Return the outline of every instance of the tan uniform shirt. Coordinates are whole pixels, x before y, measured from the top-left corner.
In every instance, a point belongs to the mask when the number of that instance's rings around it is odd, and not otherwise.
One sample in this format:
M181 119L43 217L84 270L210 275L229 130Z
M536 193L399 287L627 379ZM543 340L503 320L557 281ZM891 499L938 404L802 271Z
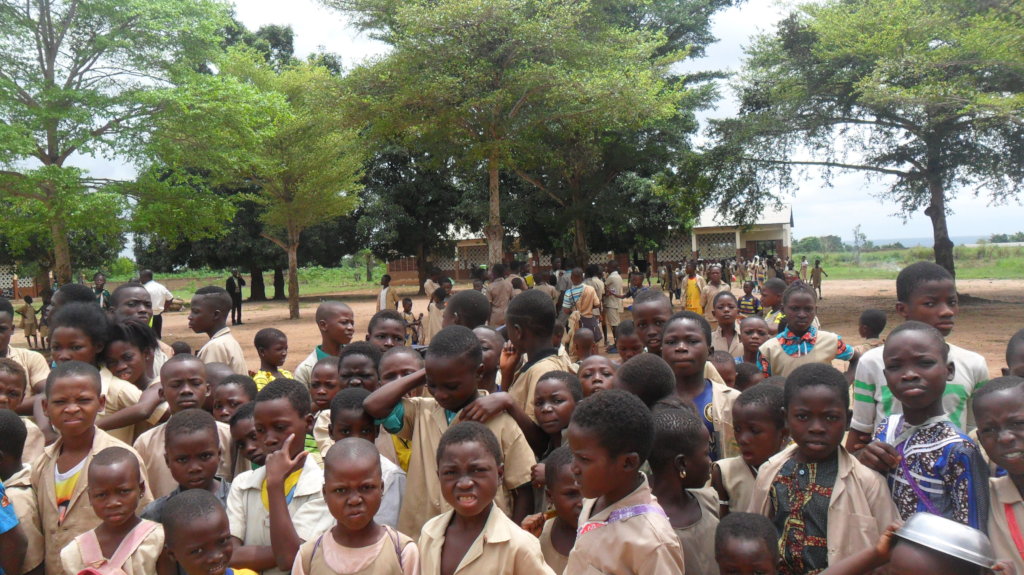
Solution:
M19 347L9 346L6 357L18 363L26 372L28 385L26 391L25 397L27 398L33 395L33 385L43 385L50 372L50 368L45 358L41 353Z
M209 341L201 347L197 354L198 358L205 363L224 363L230 366L235 374L248 375L248 370L245 362L243 350L237 340L231 334L230 327L224 327L213 335Z
M22 463L26 464L30 464L43 453L45 446L45 438L39 428L35 423L30 416L23 416L22 419L26 427L27 435L23 450Z
M442 435L450 426L444 409L432 398L405 398L401 401L404 408L403 428L395 434L403 439L412 441L412 450L407 477L405 502L399 516L399 532L417 534L429 519L450 509L442 495L437 473L436 452ZM490 420L485 424L497 437L502 450L504 462L503 488L499 490L495 500L496 505L507 514L511 511L511 492L520 486L530 482L532 466L536 464L536 459L521 430L512 417L503 413ZM452 424L458 420L457 415Z
M1024 500L1010 476L997 477L989 478L989 492L991 504L989 511L987 528L989 537L994 548L997 559L1011 562L1015 568L1018 574L1024 573L1024 560L1013 539L1007 518L1007 507L1016 519L1018 527L1024 526Z
M496 506L492 504L484 529L466 552L454 573L489 575L553 575L551 568L545 563L539 541L533 536L520 528ZM445 538L445 532L455 513L450 510L427 522L423 527L418 543L421 559L421 575L439 575L441 571L441 556Z
M551 533L554 523L554 518L546 521L539 539L544 560L556 575L562 575L566 567L568 560L568 556L560 553L554 546L551 537Z
M23 465L22 469L10 477L3 483L7 495L14 507L22 531L25 535L27 543L23 560L23 573L33 569L42 563L44 556L44 539L37 506L36 497L31 481L31 466Z
M690 491L700 503L701 517L697 522L689 526L674 529L682 548L687 572L701 574L714 574L719 570L715 556L715 532L719 523L717 495L713 488L708 487Z
M721 326L713 331L712 336L712 345L715 351L727 351L733 357L742 357L744 352L743 346L737 330L730 344L726 342L726 338L723 336Z
M899 518L884 476L863 465L840 446L837 477L833 490L826 523L828 550L828 563L832 564L866 548L874 546L888 525ZM798 447L794 444L771 458L760 468L753 495L747 511L771 517L773 512L770 494L775 479L785 462L791 458Z
M719 436L720 456L724 458L738 456L740 452L735 437L732 413L733 405L740 392L712 378L712 387L711 420L714 427ZM709 361L707 365L711 365Z
M245 546L271 546L270 515L262 501L261 490L266 477L266 469L262 467L242 474L234 480L228 498L227 513L229 520L231 535L242 541ZM324 475L315 458L307 456L292 498L287 507L298 537L303 541L313 540L333 525L335 521L328 509L322 494ZM285 571L275 568L262 571L262 575L285 575Z
M505 314L509 303L513 296L513 289L511 283L507 280L503 278L492 281L488 290L487 295L491 305L491 311L490 320L488 324L493 327L498 327L505 324Z
M779 340L773 337L760 346L759 352L768 362L772 375L788 376L793 370L802 365L812 363L821 363L830 364L836 357L838 337L835 333L819 330L817 334L817 341L809 353L799 357L790 356L784 350Z
M378 291L376 299L377 303L377 311L388 310L386 309L395 310L399 307L399 298L397 290L391 286L383 287Z
M144 433L135 441L133 446L145 465L149 479L149 487L155 499L166 496L180 486L173 477L165 459L166 424L162 424ZM233 451L233 447L230 426L216 421L221 451L221 459L217 475L230 482L234 475L230 455Z
M701 292L700 301L705 317L711 324L712 328L717 327L717 321L713 315L713 302L715 295L720 292L725 291L731 291L731 286L723 280L718 286L708 283L702 287Z
M722 484L728 496L728 506L731 511L745 512L749 508L756 480L756 476L740 455L720 460L714 463L721 471Z
M135 453L132 447L100 429L96 429L92 447L76 483L63 523L58 525L59 512L56 503L55 478L54 469L63 444L60 439L45 449L43 455L32 465L31 482L35 489L36 500L40 521L45 539L45 562L47 575L62 575L60 551L76 537L94 528L101 523L90 504L87 492L88 484L88 463L94 455L108 447L116 446L125 448ZM143 496L140 500L137 512L141 512L153 500L147 482ZM142 468L143 479L146 479L145 467ZM140 465L144 465L140 457Z
M147 535L120 569L127 575L151 575L156 573L157 561L164 547L164 532L162 526L158 525L155 529ZM82 557L82 552L77 539L69 544L61 551L60 558L65 573L75 574L92 565L87 565Z
M557 354L553 354L538 361L524 370L520 369L516 374L511 385L506 388L509 395L525 412L535 423L537 421L534 412L534 401L536 386L540 379L550 371L571 371L571 363L568 358Z
M546 283L542 284L538 284L532 289L536 289L545 293L551 298L553 304L557 304L558 296L559 294L556 288L549 284Z
M564 575L588 575L596 573L635 574L640 575L678 575L686 572L683 553L677 537L665 515L651 512L645 512L598 528L578 536L574 547L570 553ZM642 483L636 490L598 513L592 513L597 499L584 499L583 506L580 516L580 526L592 521L607 521L611 513L618 509L640 505L657 505L657 500L652 494L646 477L642 476Z

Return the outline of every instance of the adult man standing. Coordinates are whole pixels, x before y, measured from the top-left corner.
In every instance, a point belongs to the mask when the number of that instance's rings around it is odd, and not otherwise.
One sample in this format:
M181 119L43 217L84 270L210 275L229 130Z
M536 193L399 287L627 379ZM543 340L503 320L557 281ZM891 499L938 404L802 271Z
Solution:
M604 320L602 328L605 337L607 337L607 326L611 327L613 336L617 342L618 335L617 331L620 323L620 315L623 307L622 302L624 295L624 284L619 272L619 263L611 259L606 266L607 276L605 280L605 292L603 300L603 309ZM607 348L607 353L618 353L614 344Z
M399 305L399 298L396 290L390 287L391 276L388 273L382 276L380 284L382 286L377 295L377 311L390 310L396 310Z
M152 303L153 316L151 322L151 326L159 339L162 339L162 314L166 305L174 296L165 286L154 280L152 270L146 269L141 271L139 277L142 284L150 295Z
M242 325L242 289L246 284L245 280L241 277L238 268L232 268L231 274L226 283L226 289L231 297L232 302L231 317L232 325Z

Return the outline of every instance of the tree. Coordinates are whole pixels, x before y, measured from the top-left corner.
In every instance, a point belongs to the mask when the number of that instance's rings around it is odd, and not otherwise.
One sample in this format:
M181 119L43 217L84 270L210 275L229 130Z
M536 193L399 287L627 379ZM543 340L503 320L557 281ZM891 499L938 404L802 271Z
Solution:
M71 279L71 249L68 237L90 226L79 227L74 211L94 194L120 194L124 210L90 215L89 222L108 220L127 230L128 224L196 235L211 233L224 209L196 210L188 221L146 217L125 217L130 210L147 203L158 191L157 180L131 185L92 177L71 166L77 153L138 160L154 116L166 109L176 81L209 60L219 49L219 33L229 18L226 6L215 0L69 0L62 2L0 0L0 199L20 202L28 212L46 215L36 223L48 230L47 242L54 255L53 262L58 280L65 282Z
M905 217L921 208L932 222L936 262L954 273L953 248L946 223L950 200L959 190L972 190L976 197L984 192L991 203L1003 203L1019 196L1024 174L1024 4L1011 0L964 1L960 0L834 0L803 5L780 23L776 32L755 39L739 82L740 116L713 123L713 131L722 168L717 175L728 194L757 202L763 197L778 197L779 188L792 188L794 167L859 171L891 182L885 196L894 200Z

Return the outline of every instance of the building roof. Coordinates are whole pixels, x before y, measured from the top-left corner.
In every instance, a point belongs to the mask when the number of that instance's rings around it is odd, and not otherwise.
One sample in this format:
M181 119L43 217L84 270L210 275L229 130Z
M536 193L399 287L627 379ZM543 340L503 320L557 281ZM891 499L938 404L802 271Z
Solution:
M764 209L759 217L750 225L787 225L794 226L793 222L792 209L790 204L784 204L780 206L769 206ZM737 227L737 223L719 215L715 208L710 208L703 211L693 229L731 227Z

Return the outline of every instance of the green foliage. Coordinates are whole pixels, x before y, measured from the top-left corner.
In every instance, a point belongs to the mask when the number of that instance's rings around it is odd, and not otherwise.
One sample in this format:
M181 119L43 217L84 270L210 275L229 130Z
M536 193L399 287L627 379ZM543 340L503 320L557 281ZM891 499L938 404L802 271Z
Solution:
M995 243L1009 243L1024 242L1024 231L1010 234L992 234L989 239L990 242Z
M860 266L854 263L854 254L850 252L832 253L808 253L808 260L821 259L823 267L829 275L829 279L894 279L902 268L919 261L925 261L934 259L934 253L931 248L916 247L892 250L881 250L862 253ZM1024 247L1006 247L991 244L977 247L956 246L953 251L958 271L958 279L1018 279L1024 276Z

